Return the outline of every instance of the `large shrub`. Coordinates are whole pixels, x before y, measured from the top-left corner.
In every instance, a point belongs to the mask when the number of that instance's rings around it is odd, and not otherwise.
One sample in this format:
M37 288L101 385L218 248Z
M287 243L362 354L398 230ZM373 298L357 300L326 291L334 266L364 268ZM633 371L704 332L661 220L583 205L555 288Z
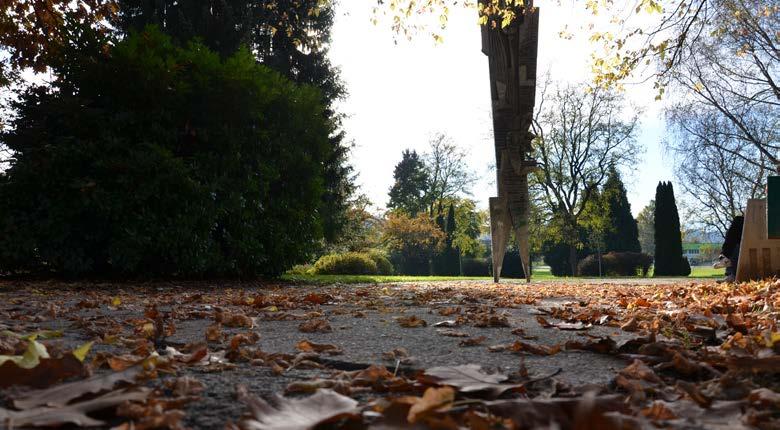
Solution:
M257 63L248 51L241 51L223 60L200 44L175 47L166 36L152 28L131 35L112 47L86 30L77 32L55 67L58 78L48 86L33 87L13 105L18 115L11 129L0 137L14 153L8 173L0 181L0 271L25 271L42 269L72 274L254 275L274 275L306 259L323 230L317 210L323 193L324 164L331 127L324 118L317 89L297 85Z
M601 256L601 261L602 275L609 276L637 276L635 275L647 276L650 267L653 261L653 257L647 254L635 252L610 252ZM599 276L599 264L598 255L593 254L580 261L578 265L578 272L580 276Z
M387 256L383 252L376 250L370 250L367 255L373 260L377 267L377 271L376 274L381 275L392 275L394 271L393 265Z
M323 256L314 264L314 273L324 275L371 275L378 274L378 267L376 263L367 253L348 252L341 254L331 254Z

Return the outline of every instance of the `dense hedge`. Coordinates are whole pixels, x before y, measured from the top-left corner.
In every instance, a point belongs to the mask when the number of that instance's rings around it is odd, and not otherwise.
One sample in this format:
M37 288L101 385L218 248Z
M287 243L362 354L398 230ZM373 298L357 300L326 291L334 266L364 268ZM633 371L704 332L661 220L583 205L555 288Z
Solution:
M378 270L376 262L367 254L354 252L339 254L331 254L320 257L314 265L314 270L316 274L325 275L370 275L377 274Z
M367 253L350 252L339 254L331 254L320 257L314 265L314 273L324 275L389 275L393 273L393 268L389 260L380 252L376 251L372 251Z
M223 60L200 44L176 48L165 35L151 28L140 34L132 34L114 46L85 30L75 31L72 42L63 52L61 64L55 65L56 79L50 85L30 88L14 105L18 117L0 139L14 152L10 168L0 179L0 271L18 272L44 270L70 274L174 275L275 275L307 259L323 234L317 209L323 195L324 167L332 125L325 121L317 89L297 85L258 63L247 50Z
M383 252L376 250L372 250L368 252L368 256L374 261L377 267L377 271L376 274L381 275L391 275L395 272L392 264L388 258Z
M605 276L634 276L638 275L647 276L650 267L653 261L653 257L647 254L634 252L610 252L601 256L602 274ZM599 276L599 264L598 255L592 254L580 261L578 265L578 272L580 276Z
M461 263L463 276L491 276L491 264L489 258L467 258L463 257Z

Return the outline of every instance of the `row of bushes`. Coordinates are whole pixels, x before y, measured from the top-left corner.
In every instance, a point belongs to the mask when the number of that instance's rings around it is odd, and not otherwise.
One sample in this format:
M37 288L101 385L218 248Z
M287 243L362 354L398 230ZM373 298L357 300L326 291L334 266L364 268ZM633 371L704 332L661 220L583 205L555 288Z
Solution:
M313 268L315 274L340 275L390 275L394 272L393 267L389 260L385 255L378 251L370 251L365 253L354 252L350 252L338 254L328 254L318 259Z
M385 255L377 250L363 253L353 252L324 255L313 265L313 273L317 274L340 275L390 275L394 273L393 265ZM611 252L601 255L601 274L599 270L599 258L597 254L589 255L578 263L578 275L583 276L634 276L638 275L647 276L654 259L648 254L632 252ZM488 258L461 258L461 264L462 276L492 276L492 261ZM505 256L501 274L503 278L525 278L518 251L509 250Z
M653 257L645 253L631 252L611 252L601 255L601 271L599 271L599 254L594 254L590 255L582 260L578 263L578 275L583 276L637 276L635 275L647 276L650 268L653 262Z

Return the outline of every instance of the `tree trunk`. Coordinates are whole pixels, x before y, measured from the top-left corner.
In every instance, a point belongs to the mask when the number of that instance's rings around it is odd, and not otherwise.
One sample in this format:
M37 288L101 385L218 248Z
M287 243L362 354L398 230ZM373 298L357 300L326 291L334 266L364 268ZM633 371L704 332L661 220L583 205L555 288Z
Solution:
M577 274L577 264L578 262L576 246L574 245L570 245L569 250L569 257L571 268L571 272L572 276L576 276Z

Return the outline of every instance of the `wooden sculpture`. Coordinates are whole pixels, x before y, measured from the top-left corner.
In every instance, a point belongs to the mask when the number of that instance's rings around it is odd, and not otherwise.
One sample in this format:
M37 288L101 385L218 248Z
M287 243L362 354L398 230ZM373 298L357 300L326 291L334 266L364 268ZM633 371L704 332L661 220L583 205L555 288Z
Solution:
M530 283L529 234L528 224L530 205L528 187L528 176L536 167L536 163L529 158L533 136L530 131L535 101L539 11L532 2L527 0L524 6L517 8L516 17L510 25L502 28L500 21L489 21L482 29L482 50L489 60L489 65L496 162L498 196L490 198L489 204L491 227L494 280L498 282L510 234L514 230L526 279Z

